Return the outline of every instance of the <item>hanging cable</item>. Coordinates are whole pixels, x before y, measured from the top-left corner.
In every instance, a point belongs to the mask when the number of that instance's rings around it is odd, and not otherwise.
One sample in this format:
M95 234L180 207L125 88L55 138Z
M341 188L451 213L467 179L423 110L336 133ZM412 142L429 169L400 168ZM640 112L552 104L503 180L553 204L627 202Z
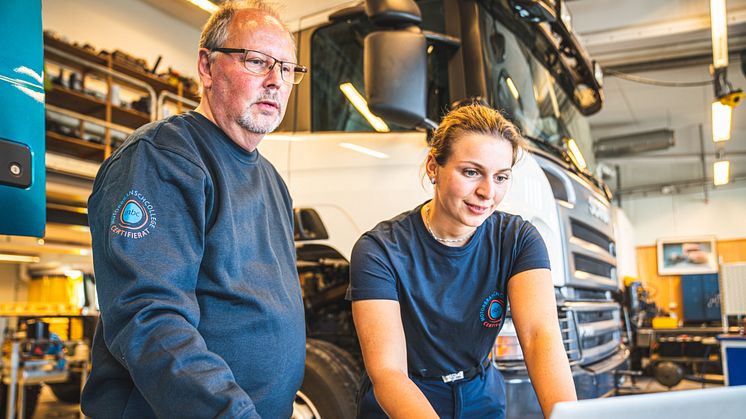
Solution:
M713 80L709 80L692 82L675 82L651 79L630 74L610 69L604 69L604 74L624 79L630 81L643 84L665 87L699 87L713 84Z

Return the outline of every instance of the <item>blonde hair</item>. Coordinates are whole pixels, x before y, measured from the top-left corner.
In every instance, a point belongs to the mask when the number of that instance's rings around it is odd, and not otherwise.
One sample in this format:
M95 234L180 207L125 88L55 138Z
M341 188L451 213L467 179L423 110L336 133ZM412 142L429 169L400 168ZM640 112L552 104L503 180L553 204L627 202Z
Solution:
M487 106L476 104L471 104L451 110L442 120L436 131L432 134L430 153L439 166L444 166L452 154L453 145L465 134L472 133L487 135L506 140L511 144L513 153L512 158L512 164L515 164L518 159L520 151L526 148L526 141L521 135L517 127L499 112Z

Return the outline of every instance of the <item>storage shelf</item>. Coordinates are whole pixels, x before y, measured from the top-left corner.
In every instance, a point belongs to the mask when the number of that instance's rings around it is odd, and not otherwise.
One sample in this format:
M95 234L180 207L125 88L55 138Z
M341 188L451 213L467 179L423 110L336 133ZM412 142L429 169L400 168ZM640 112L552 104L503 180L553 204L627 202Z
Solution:
M88 115L102 120L106 120L106 101L80 92L56 85L51 89L46 91L46 101L50 104L72 110L79 113ZM111 121L117 124L133 128L137 128L149 122L151 118L146 114L135 110L118 107L112 105L112 116Z
M46 146L48 151L52 151L89 160L99 161L103 160L105 148L104 145L65 135L51 131L46 131Z
M143 81L151 86L156 92L165 90L179 95L179 87L174 85L163 79L153 74L138 68L123 64L112 58L111 68L116 71ZM44 43L61 51L70 54L94 64L102 66L109 66L108 61L108 55L101 55L77 46L72 45L54 38L44 35ZM80 64L59 56L50 51L45 51L45 57L57 62L73 68L81 68ZM198 100L198 98L190 95L184 95L189 99Z

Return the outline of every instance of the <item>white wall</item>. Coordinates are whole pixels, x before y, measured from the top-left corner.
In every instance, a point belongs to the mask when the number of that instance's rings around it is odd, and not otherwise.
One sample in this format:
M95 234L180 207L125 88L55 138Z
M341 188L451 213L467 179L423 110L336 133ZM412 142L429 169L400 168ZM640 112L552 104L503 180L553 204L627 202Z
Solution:
M714 235L720 240L746 238L746 184L739 183L716 190L709 190L709 202L705 204L703 190L696 190L683 194L638 198L631 197L623 200L622 208L634 227L636 243L640 246L655 244L657 239L667 237Z
M42 0L43 26L45 30L51 30L68 39L82 44L89 43L97 49L105 49L111 51L119 49L136 57L146 59L149 66L153 66L159 55L164 56L156 72L164 72L169 66L184 75L196 78L196 54L200 31L138 0Z

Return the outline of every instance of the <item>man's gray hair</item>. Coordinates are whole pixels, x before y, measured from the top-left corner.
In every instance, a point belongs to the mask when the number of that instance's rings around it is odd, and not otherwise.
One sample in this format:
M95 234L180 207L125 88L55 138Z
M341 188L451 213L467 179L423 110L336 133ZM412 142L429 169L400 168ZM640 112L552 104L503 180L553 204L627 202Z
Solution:
M228 28L233 17L237 11L245 9L255 9L275 18L282 23L279 11L279 7L276 3L271 3L261 0L227 0L220 4L219 9L214 13L210 17L202 30L199 43L199 47L211 50L215 48L223 47L228 37ZM214 53L210 52L210 63L214 58ZM288 29L283 22L283 25L292 38L292 34Z

